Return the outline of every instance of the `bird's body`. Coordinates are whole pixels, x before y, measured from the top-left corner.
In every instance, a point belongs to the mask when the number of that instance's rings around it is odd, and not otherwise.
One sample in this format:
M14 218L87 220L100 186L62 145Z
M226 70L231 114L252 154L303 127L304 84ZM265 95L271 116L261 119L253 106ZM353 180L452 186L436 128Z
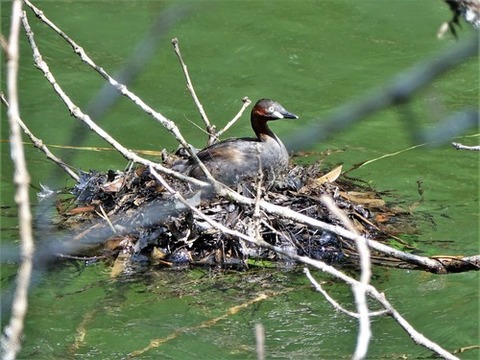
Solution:
M267 126L268 121L286 118L295 119L299 117L287 111L275 101L267 99L257 101L251 112L251 124L257 138L237 138L225 140L212 145L200 151L197 155L215 179L229 186L235 185L245 180L256 179L262 171L264 183L271 185L288 167L289 156L285 147L278 137ZM205 175L202 170L191 158L187 164L185 172L190 176L200 179L205 179Z

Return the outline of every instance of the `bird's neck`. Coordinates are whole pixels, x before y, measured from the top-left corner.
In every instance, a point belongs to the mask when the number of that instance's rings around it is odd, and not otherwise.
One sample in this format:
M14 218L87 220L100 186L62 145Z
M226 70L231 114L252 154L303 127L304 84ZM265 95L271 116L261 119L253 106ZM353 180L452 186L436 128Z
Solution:
M251 125L257 137L260 141L264 141L270 137L276 140L277 140L277 138L275 134L271 131L267 124L267 121L253 118L251 120Z

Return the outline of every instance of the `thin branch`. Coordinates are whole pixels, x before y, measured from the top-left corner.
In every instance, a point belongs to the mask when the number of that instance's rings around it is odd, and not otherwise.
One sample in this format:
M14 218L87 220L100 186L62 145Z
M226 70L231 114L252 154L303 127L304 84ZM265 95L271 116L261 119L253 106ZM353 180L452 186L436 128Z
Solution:
M251 104L251 100L247 97L244 97L242 100L243 104L241 108L234 118L227 123L224 128L223 128L219 131L216 134L217 139L218 138L230 128L243 114L243 113L247 107Z
M189 75L187 66L183 60L178 43L178 38L173 38L171 42L173 46L174 50L181 65L186 81L187 85L187 89L188 89L198 109L202 119L204 121L206 129L209 135L208 145L216 138L215 133L215 126L212 126L203 107L203 106L199 100L192 83Z
M179 173L175 171L141 157L125 148L94 122L76 106L62 90L49 70L48 65L43 61L35 42L26 16L21 17L34 54L35 64L43 73L54 89L64 102L73 116L86 124L101 137L109 143L127 159L148 167L152 167L161 172L183 181L187 181L193 184L201 187L209 185L204 182ZM354 240L356 235L341 227L330 224L320 221L286 208L269 203L262 199L259 203L260 208L268 213L290 219L317 228L323 229L348 239ZM408 254L373 240L367 240L369 247L385 254L417 265L430 271L438 273L446 273L442 263L436 260L412 254ZM217 181L209 174L210 178L209 180L214 189L215 193L226 198L239 203L253 205L254 200L241 195L225 186ZM146 111L151 114L155 113L152 109L148 107L136 96L128 91L122 85L118 84L122 92L128 97L134 100L137 105L147 107ZM205 167L195 154L194 155L201 166ZM166 119L166 126L173 122L170 120ZM106 74L102 69L93 64L93 66L99 69ZM116 83L113 79L109 78L111 82ZM72 44L70 38L68 43ZM25 0L27 4L29 0Z
M308 225L314 228L319 228L338 235L346 239L354 240L358 235L351 232L342 227L335 225L323 222L285 207L276 205L263 200L259 202L260 208L269 214L274 215ZM407 262L415 264L423 268L436 273L446 273L442 263L434 259L429 258L403 252L374 240L364 238L370 248L385 254ZM254 205L255 201L225 187L218 189L217 194L233 201L243 204Z
M8 44L5 38L1 33L0 35L0 46L5 54L9 53L8 52Z
M128 85L134 81L145 68L148 62L156 56L156 51L163 43L162 38L182 19L189 13L192 4L188 2L177 3L164 9L151 20L153 20L144 34L135 44L129 55L123 60L120 68L115 70L113 77L123 84ZM99 121L115 103L121 99L121 94L108 83L105 82L97 92L92 95L91 99L85 108L85 113L88 113L93 120ZM85 140L89 131L85 127L81 127L73 132L67 142L69 145L81 145ZM65 153L65 160L69 161L70 155L75 153Z
M458 150L467 150L476 151L480 151L480 146L470 146L464 145L460 143L454 142L452 142L452 146Z
M256 182L256 188L255 203L253 217L254 220L255 236L257 239L261 238L261 225L260 227L261 220L260 207L259 205L262 198L262 186L264 175L262 170L262 166L260 154L258 144L257 146L257 155L259 171L259 175Z
M320 261L311 259L307 257L297 255L270 244L262 240L251 237L234 230L230 229L206 216L199 210L189 204L179 193L174 191L158 173L151 169L152 173L162 184L170 192L180 201L208 223L221 231L240 238L255 244L268 248L293 259L314 266L319 269L339 278L348 283L353 287L358 287L360 283L339 271L331 266ZM368 284L366 291L376 299L380 301L389 312L402 326L410 335L415 342L430 349L443 357L447 359L458 359L445 350L436 344L432 342L416 331L389 303L382 294L381 294L372 286Z
M99 208L101 212L101 214L98 214L98 211L97 213L99 216L105 220L114 234L118 232L117 231L113 225L110 219L106 213L102 205L100 205Z
M18 270L17 281L12 308L11 318L3 333L1 340L4 360L15 359L21 347L21 338L24 327L24 321L28 307L28 292L33 266L34 245L31 222L32 217L30 209L29 192L30 179L27 168L19 123L20 118L18 92L19 43L20 19L22 11L22 0L14 0L12 6L11 24L7 50L7 89L9 107L7 111L10 129L11 155L14 167L14 174L13 181L16 186L15 199L18 205L18 212L21 246L21 262Z
M198 186L204 186L207 184L201 181L181 174L175 171L141 157L127 149L96 124L88 115L83 113L79 107L75 105L62 89L49 69L48 65L43 60L35 41L26 14L22 15L22 21L33 52L35 66L42 71L45 77L50 83L55 91L60 97L67 107L72 115L87 125L91 129L123 155L125 158L146 166L152 166L159 171L183 181L187 181Z
M151 116L163 125L187 151L204 173L209 183L213 186L218 186L218 184L211 175L206 167L201 161L183 137L175 123L153 109L137 96L128 90L128 88L114 79L101 67L95 64L93 61L80 46L69 37L45 16L42 11L37 8L28 0L24 0L25 4L29 6L34 12L36 16L65 40L72 48L76 54L80 56L80 59L94 69L118 91L124 96L140 107L143 111ZM41 58L37 47L33 39L33 35L25 14L24 19L24 27L28 26L27 36L34 52L34 59L36 59L36 65L38 68L37 58ZM184 177L180 180L195 182L194 179L182 176L174 171L168 169L157 164L156 169L177 178ZM48 74L49 72L47 64L41 59L42 70ZM96 131L95 129L99 130L105 135L106 133L95 124L94 127L89 125L92 130ZM56 91L56 87L59 87L57 83L54 83L45 75ZM79 108L75 107L76 111L72 112L75 117L76 112L81 112ZM132 159L134 161L144 164L143 162ZM68 105L74 105L70 100ZM90 118L91 125L95 123Z
M30 138L32 144L46 155L47 159L51 160L68 174L72 178L76 181L78 181L79 177L76 172L71 169L72 167L67 164L62 160L53 154L43 142L43 141L35 136L29 129L20 117L17 120L24 133ZM0 94L3 103L8 107L8 102L3 98L3 94L4 93Z
M260 323L256 323L255 326L256 349L256 351L258 360L265 360L265 331L264 326Z
M3 92L1 90L0 93L0 101L8 108L9 105L7 100Z
M336 205L331 197L322 196L321 201L333 215L340 219L346 228L357 235L354 240L359 254L361 271L360 281L358 285L352 288L355 298L357 309L359 316L359 330L357 338L357 345L352 359L357 360L363 359L366 357L368 350L368 346L371 336L371 332L368 306L366 296L366 289L370 282L371 274L371 267L370 252L365 238L363 238L359 235L350 219Z
M343 307L335 300L322 288L321 284L316 281L311 274L306 266L303 271L316 290L322 294L328 302L332 305L335 310L342 312L349 316L356 318L361 318L359 314L348 310ZM371 317L384 315L388 314L388 310L379 310L381 311L370 312L369 315Z
M343 273L332 266L318 260L315 260L305 256L300 256L280 247L268 243L262 239L258 239L229 228L207 216L194 206L193 206L178 192L171 188L161 175L151 167L150 170L152 174L176 199L186 206L199 217L217 229L222 232L247 241L251 243L271 250L275 252L286 256L293 260L312 266L337 278L350 285L352 288L361 286L360 282ZM405 330L410 336L414 342L427 348L446 359L453 360L459 360L454 356L437 344L431 341L417 331L398 313L378 290L371 285L366 285L366 292L375 299L381 303L388 312Z
M428 339L409 324L408 321L401 316L386 299L384 294L379 292L375 287L368 285L367 289L367 293L381 304L387 312L409 335L412 340L417 344L425 347L445 359L452 360L460 360L437 344ZM319 268L321 267L329 266L315 260L303 257L304 259L304 263L308 264L328 273L330 272ZM353 287L357 281L345 275L341 279Z

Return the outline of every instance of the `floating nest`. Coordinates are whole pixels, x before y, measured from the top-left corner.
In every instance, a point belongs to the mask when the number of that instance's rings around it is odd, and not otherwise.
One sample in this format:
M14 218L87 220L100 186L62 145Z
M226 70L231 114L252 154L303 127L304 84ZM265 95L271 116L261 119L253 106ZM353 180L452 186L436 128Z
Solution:
M195 214L163 187L147 168L139 165L123 172L117 171L81 173L80 180L70 192L73 196L57 201L57 225L69 232L62 256L73 257L78 256L101 259L122 260L122 269L154 266L180 267L195 265L225 268L245 269L251 266L289 266L293 263L285 257L276 253L220 231ZM263 189L262 198L267 201L293 210L315 219L332 224L340 224L319 200L322 195L329 195L353 222L359 233L367 237L406 248L407 244L395 236L401 233L411 233L416 230L412 227L409 213L395 206L388 205L382 198L385 194L378 193L357 180L340 176L340 167L329 172L323 171L319 165L303 166L290 166L286 183L268 190ZM252 236L259 235L267 242L289 252L333 263L357 266L358 258L354 243L333 233L268 214L255 215L254 206L239 204L224 198L207 197L183 182L170 178L167 182L207 216L229 228ZM236 190L246 196L253 198L257 183L240 185ZM381 254L373 255L374 262L390 265L398 262Z

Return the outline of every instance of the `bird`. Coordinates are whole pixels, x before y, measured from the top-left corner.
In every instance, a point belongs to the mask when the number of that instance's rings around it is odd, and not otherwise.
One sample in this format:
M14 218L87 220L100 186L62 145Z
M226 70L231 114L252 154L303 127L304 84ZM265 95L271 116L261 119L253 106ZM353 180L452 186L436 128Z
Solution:
M288 167L289 155L287 150L282 142L270 129L267 122L282 119L298 119L298 116L288 111L276 101L264 98L257 101L251 112L251 125L256 137L240 138L232 138L214 144L205 148L196 154L215 179L228 186L233 187L243 182L258 179L260 172L263 176L263 183L269 189L286 171ZM194 159L190 158L184 166L184 173L200 180L205 180L206 176Z

